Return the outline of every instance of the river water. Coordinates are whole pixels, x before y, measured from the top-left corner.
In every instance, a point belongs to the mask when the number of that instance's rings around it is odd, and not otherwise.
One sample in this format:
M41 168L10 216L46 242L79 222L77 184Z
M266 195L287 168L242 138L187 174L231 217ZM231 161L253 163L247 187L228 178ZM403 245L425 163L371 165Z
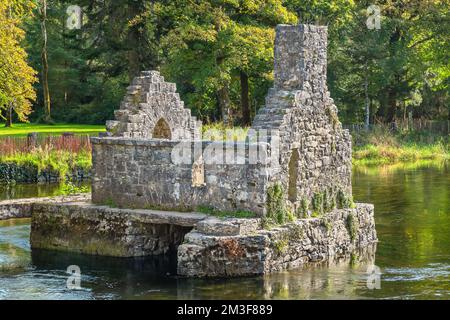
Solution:
M376 208L376 221L379 241L374 261L355 258L327 265L321 265L264 276L233 279L186 279L175 276L176 264L174 257L127 259L119 259L30 250L29 239L30 221L26 219L0 222L0 299L229 299L450 299L450 172L448 164L425 163L412 165L376 168L358 168L353 171L355 201L374 203ZM0 189L0 199L59 194L60 186L17 186L13 189ZM67 289L67 268L71 264L81 268L81 288L77 290ZM378 269L371 267L381 275L366 272L373 262Z

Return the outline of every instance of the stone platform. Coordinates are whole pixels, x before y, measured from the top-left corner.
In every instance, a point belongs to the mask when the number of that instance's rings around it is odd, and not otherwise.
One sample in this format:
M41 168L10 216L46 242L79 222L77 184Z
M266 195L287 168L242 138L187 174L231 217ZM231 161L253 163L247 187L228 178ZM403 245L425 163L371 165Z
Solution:
M69 202L65 203L38 203L33 206L31 232L31 247L35 248L74 252L86 254L119 257L133 257L165 254L171 252L176 252L177 248L182 242L185 235L193 229L196 224L207 217L204 215L195 213L167 212L153 210L121 209L95 205L88 202Z
M200 222L195 229L186 235L184 243L178 248L178 274L182 275L200 277L219 277L242 276L265 274L282 270L300 267L312 262L325 262L329 260L348 256L362 248L368 247L377 242L375 227L373 206L368 204L357 204L355 208L335 210L318 218L299 219L294 222L267 230L261 228L255 220L246 223L245 228L229 228L229 233L224 233L223 221L205 220Z
M262 219L218 218L198 213L113 208L91 204L87 195L80 196L22 200L0 202L0 211L3 217L32 217L31 240L31 248L76 252L85 254L121 257L131 257L177 253L178 275L197 277L219 277L242 276L264 274L302 266L312 263L325 262L348 256L377 242L375 227L373 206L368 204L358 204L353 209L336 209L318 218L299 219L293 222L266 230L262 226ZM23 209L22 214L18 214Z
M8 200L0 201L0 220L14 219L23 218L31 218L32 213L34 205L41 203L57 203L80 202L88 202L91 198L90 194L79 194L75 195L67 196L47 197L33 198L28 198L12 200Z

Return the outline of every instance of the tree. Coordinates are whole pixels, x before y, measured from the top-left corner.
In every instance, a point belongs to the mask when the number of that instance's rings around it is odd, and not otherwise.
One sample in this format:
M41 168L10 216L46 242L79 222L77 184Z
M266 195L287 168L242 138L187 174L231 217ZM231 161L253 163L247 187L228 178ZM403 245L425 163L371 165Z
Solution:
M227 124L231 123L232 107L240 104L242 117L241 123L248 124L250 116L250 100L251 90L256 93L258 89L252 88L252 82L255 87L267 89L272 79L274 26L279 23L293 23L297 21L295 14L285 8L280 0L216 1L198 1L179 0L167 2L159 2L155 7L158 18L172 21L172 25L167 26L167 32L162 38L162 46L165 58L162 62L162 68L169 77L180 85L181 92L188 102L202 118L209 120L221 120ZM261 103L265 94L259 93L253 97Z
M47 45L48 40L46 24L47 20L47 0L40 0L40 5L39 9L41 25L42 39L41 61L42 65L42 74L43 96L45 111L44 122L49 123L51 122L51 102L48 81L48 68L49 70L48 61L48 55L47 51L48 43Z
M6 110L6 116L0 115L6 122L6 126L12 126L13 111L20 121L27 121L28 117L32 110L30 105L36 98L33 85L37 80L36 73L27 63L27 55L25 51L21 46L21 43L24 38L24 32L21 28L21 24L26 17L30 15L33 7L33 1L23 0L3 0L0 4L0 79L0 111Z

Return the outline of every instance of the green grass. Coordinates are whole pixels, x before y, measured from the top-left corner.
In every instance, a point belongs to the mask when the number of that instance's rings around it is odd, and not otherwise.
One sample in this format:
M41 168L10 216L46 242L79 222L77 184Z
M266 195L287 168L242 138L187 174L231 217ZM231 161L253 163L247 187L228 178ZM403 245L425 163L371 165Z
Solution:
M449 137L444 136L434 135L428 132L409 132L393 134L387 130L377 130L367 133L353 134L354 145L353 150L353 163L356 165L388 165L400 163L411 163L419 161L432 160L446 160L450 159L450 142Z
M2 124L0 124L0 136L26 136L28 133L35 132L45 136L48 135L60 135L65 132L70 132L76 135L96 135L100 132L106 131L105 126L101 125L70 124L56 124L52 125L38 124L21 124L14 124L12 128L7 128Z
M253 212L242 210L237 210L232 212L230 211L221 211L211 207L207 206L198 206L196 209L197 212L217 217L222 218L255 218L256 216Z
M381 165L429 160L445 160L450 159L450 154L448 146L440 143L438 143L431 145L407 144L398 146L380 145L374 145L370 144L362 147L356 147L353 156L353 163L356 165Z
M204 140L221 141L225 141L229 140L241 142L245 141L248 133L249 127L226 127L223 123L218 123L204 124L202 127L202 132Z
M35 167L40 173L44 170L50 170L58 172L61 178L64 179L65 175L75 168L86 170L90 169L92 165L91 153L84 151L77 153L61 150L49 150L38 148L29 153L16 153L8 156L0 155L0 163L13 163L19 166L30 167Z

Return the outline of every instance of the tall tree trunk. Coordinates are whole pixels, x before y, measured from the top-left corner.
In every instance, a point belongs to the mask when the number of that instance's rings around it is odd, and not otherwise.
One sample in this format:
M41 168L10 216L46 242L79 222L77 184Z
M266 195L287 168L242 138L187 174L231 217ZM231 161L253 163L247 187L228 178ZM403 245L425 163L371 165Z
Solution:
M243 125L249 126L251 122L250 113L249 92L249 81L247 73L243 71L240 71L241 94L241 107L243 119L242 118Z
M219 114L221 114L221 117L224 124L227 125L229 124L230 108L231 102L229 96L229 86L228 82L224 81L224 82L217 92ZM216 58L216 63L219 68L220 68L220 66L223 62L223 58L219 57Z
M140 59L138 49L139 51L139 37L140 39L139 25L130 26L127 35L127 40L128 50L127 54L128 62L128 73L129 81L131 81L138 75L140 67ZM135 18L139 13L139 3L137 2L128 4L128 17L129 21Z
M6 111L6 120L5 127L12 127L12 126L13 108L12 103L9 103L7 108Z
M386 121L387 123L391 123L395 120L396 110L397 112L397 107L396 92L394 87L390 87L388 88L387 105Z
M218 98L219 109L221 113L223 124L228 125L230 121L229 116L230 116L229 111L230 101L228 89L228 85L224 84L217 92Z
M368 93L368 72L367 63L366 61L365 68L364 88L365 100L365 127L366 131L368 131L370 127L370 101Z
M217 92L219 114L221 114L222 120L225 125L229 125L229 111L231 102L229 96L229 83L224 80ZM221 51L217 52L216 61L217 68L220 70L225 58L224 57ZM215 29L218 34L221 30L221 25L219 19L215 23Z
M44 98L43 96L44 103L45 113L44 122L51 122L51 103L48 82L48 65L47 42L47 32L46 28L47 12L47 0L41 0L40 15L41 13L41 28L43 40L41 56L42 62L42 78L43 92Z

